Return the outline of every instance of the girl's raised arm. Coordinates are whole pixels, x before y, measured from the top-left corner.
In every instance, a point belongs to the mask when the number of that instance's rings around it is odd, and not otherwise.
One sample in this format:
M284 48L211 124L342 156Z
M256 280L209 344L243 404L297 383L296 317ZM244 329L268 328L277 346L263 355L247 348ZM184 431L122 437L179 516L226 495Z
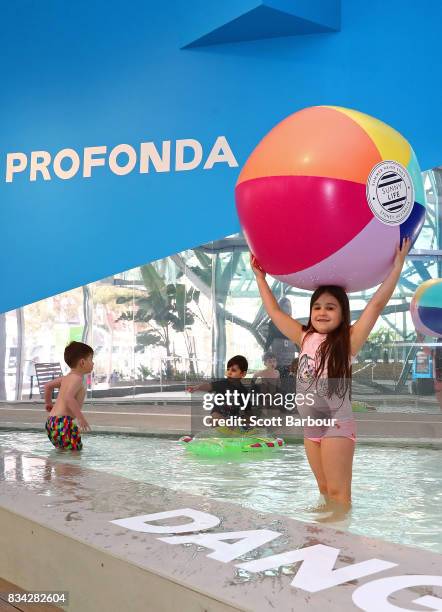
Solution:
M302 331L302 325L286 313L282 311L275 298L266 280L264 271L260 268L256 259L252 254L251 261L252 270L255 274L259 291L263 302L264 307L271 319L279 330L288 338L298 345L301 345Z
M363 346L381 313L391 297L398 281L404 264L405 258L411 246L411 242L409 238L403 238L401 247L396 246L396 254L392 270L382 283L369 302L359 318L350 329L351 354L356 355Z

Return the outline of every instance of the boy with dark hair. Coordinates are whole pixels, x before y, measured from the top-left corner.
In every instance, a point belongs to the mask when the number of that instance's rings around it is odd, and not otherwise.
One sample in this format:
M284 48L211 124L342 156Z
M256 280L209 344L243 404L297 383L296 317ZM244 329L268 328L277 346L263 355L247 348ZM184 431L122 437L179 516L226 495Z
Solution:
M257 371L253 376L252 380L262 379L262 383L267 383L272 382L275 386L279 386L280 378L280 374L277 369L277 361L276 356L271 352L269 351L264 353L262 360L265 367L261 370Z
M247 375L248 365L248 361L243 355L236 355L227 361L226 378L208 383L204 383L187 389L191 394L195 391L205 391L217 394L223 394L226 398L224 405L213 408L211 412L213 425L216 425L218 419L224 419L230 416L240 416L242 402L240 400L238 405L234 405L226 399L229 391L230 395L236 391L236 396L242 398L247 394L247 390L241 381Z
M276 357L271 351L268 351L263 354L262 360L265 367L253 374L251 385L255 393L274 396L273 395L279 391L281 386L280 373L277 368L278 365ZM259 405L260 410L265 410L272 407L272 405L266 405L265 400L264 403Z
M46 410L50 412L46 425L46 430L51 443L57 448L73 450L82 450L82 443L79 428L83 432L90 431L90 426L81 411L86 392L83 383L83 376L91 373L93 369L93 349L85 343L72 341L66 348L64 352L64 360L71 370L68 374L46 383L45 388L45 396ZM55 404L52 406L52 392L54 388L60 388ZM74 419L78 419L79 427L74 423Z

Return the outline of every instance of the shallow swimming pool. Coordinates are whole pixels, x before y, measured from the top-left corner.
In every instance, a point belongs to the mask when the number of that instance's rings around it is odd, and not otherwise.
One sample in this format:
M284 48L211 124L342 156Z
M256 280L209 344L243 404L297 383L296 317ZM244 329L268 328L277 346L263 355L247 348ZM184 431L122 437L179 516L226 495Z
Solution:
M119 435L98 435L84 436L85 445L82 453L74 454L58 451L52 448L44 433L0 431L0 448L14 449L65 463L72 463L141 481L243 505L259 511L282 514L312 523L318 516L308 510L319 502L316 486L305 457L303 446L299 444L289 445L281 451L262 456L248 455L229 460L203 459L189 455L176 440L150 437ZM354 533L420 547L442 553L442 487L441 450L430 448L359 445L356 449L353 484L353 509L347 520L330 525Z

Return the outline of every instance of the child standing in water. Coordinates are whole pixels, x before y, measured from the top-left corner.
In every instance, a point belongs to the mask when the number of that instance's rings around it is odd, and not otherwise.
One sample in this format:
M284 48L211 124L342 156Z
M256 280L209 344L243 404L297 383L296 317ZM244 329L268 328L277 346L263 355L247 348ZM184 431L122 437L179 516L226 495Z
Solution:
M50 441L57 448L73 450L82 450L82 442L79 429L83 432L90 431L90 426L81 411L86 392L83 382L83 376L90 374L93 369L93 349L85 343L73 341L66 348L64 352L64 360L71 369L68 374L46 383L45 388L45 396L46 410L51 412L45 426ZM52 406L52 392L54 388L60 388L55 404ZM74 419L78 421L79 427L74 423Z
M406 237L397 248L392 270L377 290L357 321L351 326L349 301L344 289L336 286L321 286L313 293L310 304L310 317L305 327L280 309L265 279L265 274L253 255L250 259L264 306L271 319L281 332L301 348L297 372L297 393L314 393L314 404L311 408L298 406L301 417L324 418L336 419L335 424L329 427L304 427L304 444L308 461L316 479L320 492L324 495L329 509L346 511L351 506L351 496L352 465L356 438L356 429L350 401L351 373L351 362L360 350L392 295L401 273L411 242Z
M258 381L260 379L260 383L275 388L279 387L280 383L280 374L277 369L277 360L275 356L270 352L266 352L263 356L262 360L265 367L261 370L255 372L252 378L252 382Z

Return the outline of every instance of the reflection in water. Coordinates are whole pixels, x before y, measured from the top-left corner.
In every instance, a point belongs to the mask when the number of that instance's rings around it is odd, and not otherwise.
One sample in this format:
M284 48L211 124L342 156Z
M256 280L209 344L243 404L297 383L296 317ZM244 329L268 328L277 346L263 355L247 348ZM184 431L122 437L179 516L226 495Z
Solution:
M70 482L75 483L75 477L78 477L78 472L73 466L68 463L55 463L51 461L37 457L29 456L18 453L11 452L3 454L0 458L0 479L9 481L23 482L33 484L39 484L43 482L57 479L61 477L65 484Z
M22 482L27 484L27 488L33 490L41 495L52 497L56 495L61 497L45 505L49 507L63 506L67 503L83 502L89 497L80 491L85 488L80 485L81 476L77 467L69 463L55 462L46 458L35 457L12 451L6 451L3 455L0 451L0 479L11 482Z

